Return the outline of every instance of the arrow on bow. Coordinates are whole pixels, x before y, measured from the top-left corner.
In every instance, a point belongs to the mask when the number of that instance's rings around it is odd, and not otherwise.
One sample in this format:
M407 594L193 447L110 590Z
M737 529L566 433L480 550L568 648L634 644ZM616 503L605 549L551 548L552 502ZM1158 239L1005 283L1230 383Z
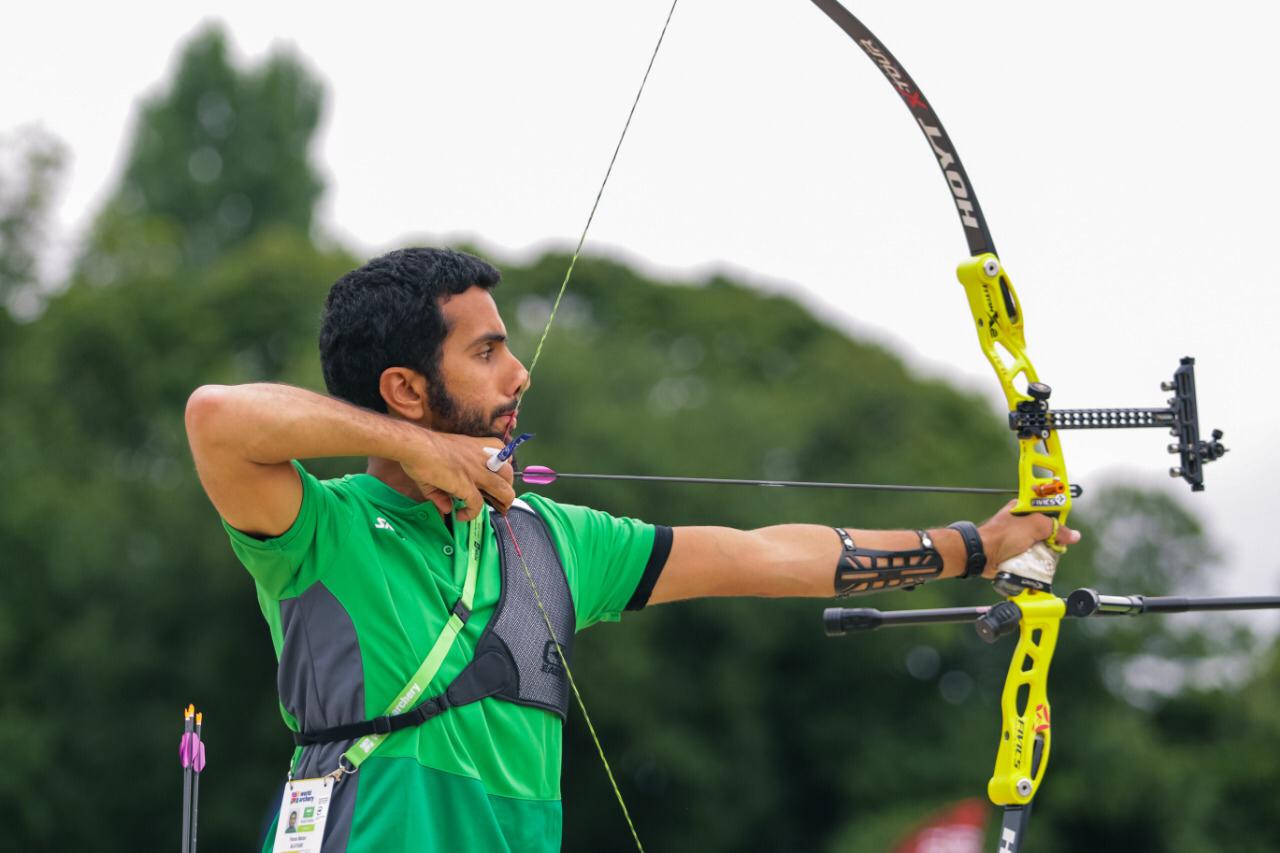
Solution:
M558 472L546 466L530 465L513 473L527 485L550 485L561 479L608 481L631 481L688 485L747 486L780 488L824 489L957 494L983 494L1007 496L1017 494L1016 490L1005 488L931 485L917 485L808 481L720 478L683 476L596 473L570 473ZM1078 497L1082 492L1081 486L1073 484L1070 488L1073 497Z

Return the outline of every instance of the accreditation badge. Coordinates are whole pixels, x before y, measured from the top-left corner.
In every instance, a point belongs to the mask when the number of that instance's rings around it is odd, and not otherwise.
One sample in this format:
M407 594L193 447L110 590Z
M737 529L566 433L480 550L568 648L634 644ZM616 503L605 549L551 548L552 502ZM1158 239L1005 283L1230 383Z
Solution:
M322 778L290 779L285 786L278 818L273 853L320 853L334 784L333 779L327 776Z

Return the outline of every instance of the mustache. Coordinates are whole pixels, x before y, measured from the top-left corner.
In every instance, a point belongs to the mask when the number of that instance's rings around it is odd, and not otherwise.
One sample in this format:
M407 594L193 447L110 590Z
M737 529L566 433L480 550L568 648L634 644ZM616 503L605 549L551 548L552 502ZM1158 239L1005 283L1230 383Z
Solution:
M495 409L492 415L492 419L495 419L513 414L517 412L520 400L516 398L507 403Z

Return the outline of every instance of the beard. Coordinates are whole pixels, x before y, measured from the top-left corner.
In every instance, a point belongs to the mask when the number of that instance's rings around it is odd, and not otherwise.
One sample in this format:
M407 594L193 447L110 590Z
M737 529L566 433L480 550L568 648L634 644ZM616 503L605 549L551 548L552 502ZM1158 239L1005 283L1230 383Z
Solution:
M504 433L494 428L493 424L496 419L513 411L516 405L514 401L496 409L491 413L486 413L482 408L465 406L450 394L444 383L437 377L427 384L428 400L433 416L434 427L437 431L476 437L504 438Z

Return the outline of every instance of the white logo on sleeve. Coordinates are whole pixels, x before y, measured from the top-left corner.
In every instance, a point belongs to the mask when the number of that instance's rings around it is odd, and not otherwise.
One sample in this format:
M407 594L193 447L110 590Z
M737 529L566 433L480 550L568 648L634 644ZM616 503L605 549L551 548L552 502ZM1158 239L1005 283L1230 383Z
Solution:
M374 525L375 529L381 529L395 532L391 524L383 517L377 517Z

